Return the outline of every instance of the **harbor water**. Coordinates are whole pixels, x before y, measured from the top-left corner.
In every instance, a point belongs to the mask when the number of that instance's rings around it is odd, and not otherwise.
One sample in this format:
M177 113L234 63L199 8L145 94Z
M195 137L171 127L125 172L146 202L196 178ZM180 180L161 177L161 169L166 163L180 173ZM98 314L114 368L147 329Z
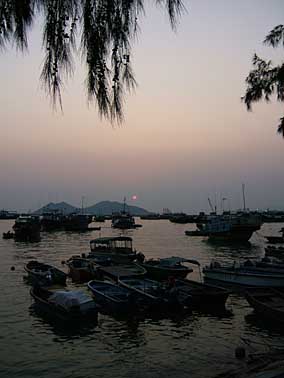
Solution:
M248 351L264 351L272 346L284 346L284 335L280 330L271 327L256 318L245 299L237 294L231 294L226 304L227 311L216 314L203 313L195 311L190 314L179 313L169 317L115 319L110 316L99 314L97 324L79 324L73 327L56 323L36 311L29 293L30 288L24 279L24 265L32 259L52 264L66 271L66 267L61 263L73 255L89 252L89 240L101 236L119 235L119 231L112 229L108 221L101 224L101 231L89 231L82 233L62 232L42 233L41 241L36 243L27 243L0 239L1 253L0 276L0 377L83 378L95 377L114 378L145 378L182 377L201 378L212 377L218 373L239 366L242 362L235 359L234 354L235 348L242 344L242 340L249 341ZM195 229L195 225L173 224L166 220L136 220L144 226L134 230L125 231L124 235L132 236L134 248L143 253L147 258L177 256L197 259L203 267L213 259L222 262L230 262L263 256L266 243L263 235L277 235L284 224L264 224L259 232L254 234L249 244L245 245L212 244L202 238L185 236L184 230ZM11 229L14 221L0 221L0 234ZM199 280L199 271L195 268L188 278ZM74 287L70 281L69 286Z

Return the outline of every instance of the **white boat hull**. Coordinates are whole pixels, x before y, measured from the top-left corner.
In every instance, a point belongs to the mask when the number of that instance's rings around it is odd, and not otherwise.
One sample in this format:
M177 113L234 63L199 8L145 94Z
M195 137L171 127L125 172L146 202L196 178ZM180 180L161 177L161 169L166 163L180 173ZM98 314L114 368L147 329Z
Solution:
M234 271L218 270L204 269L204 278L216 281L227 282L225 283L231 284L249 286L275 287L284 287L284 274L278 273L279 274L267 273L257 273L242 271Z

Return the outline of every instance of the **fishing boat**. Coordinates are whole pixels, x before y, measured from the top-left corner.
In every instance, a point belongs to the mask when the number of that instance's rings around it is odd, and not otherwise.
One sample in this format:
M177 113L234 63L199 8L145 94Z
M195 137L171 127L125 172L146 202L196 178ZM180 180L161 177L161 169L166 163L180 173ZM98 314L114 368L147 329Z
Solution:
M0 220L8 220L15 219L19 216L17 212L13 211L8 211L3 209L1 210L0 211Z
M133 248L132 243L132 237L119 236L117 237L103 237L94 239L90 241L90 247L91 251L87 258L95 258L93 259L99 258L112 259L110 260L116 263L125 263L130 262L136 259L138 254Z
M100 306L100 310L103 312L108 312L116 314L127 314L133 312L137 308L135 298L132 292L128 289L124 287L119 286L116 284L110 282L95 280L93 280L88 283L88 287L91 291L92 295L95 300Z
M50 265L39 262L35 260L32 260L26 264L24 268L28 275L29 280L34 284L38 284L44 286L50 286L56 284L65 285L67 276L64 272Z
M178 292L178 300L183 304L187 306L191 306L196 308L217 309L224 308L228 297L231 291L215 285L211 285L191 280L185 279L177 279L174 284L176 289Z
M89 230L88 226L92 221L92 216L84 214L72 213L73 214L66 215L64 218L63 223L63 227L65 231L87 231Z
M279 324L284 325L284 297L283 293L277 290L270 288L261 287L257 288L246 288L245 295L248 302L254 309L257 314L269 320L274 322L274 324Z
M14 233L14 237L16 241L38 241L40 238L40 233L41 227L39 217L35 216L20 216L15 220L15 224L13 226Z
M170 277L180 278L184 278L194 270L186 266L181 263L189 262L193 261L188 259L173 256L173 257L157 259L151 259L140 262L141 266L146 269L148 277L155 280L161 281L166 280Z
M68 274L74 282L81 283L87 282L95 278L98 278L99 274L98 269L98 265L93 261L89 259L83 258L79 256L74 256L69 259L66 263L69 269L69 273Z
M284 268L279 264L273 264L262 262L255 264L248 260L244 264L228 266L223 266L217 262L212 262L210 265L203 268L203 272L205 281L211 281L223 283L225 284L247 286L276 287L284 287Z
M132 229L136 228L135 220L133 216L130 215L130 213L123 211L121 212L112 214L112 221L111 225L113 228L124 229Z
M142 226L135 223L135 218L130 214L131 213L126 211L126 198L124 198L123 210L112 214L112 220L111 225L113 228L122 229L134 229Z
M46 312L51 315L59 318L65 320L73 321L81 318L84 319L88 318L93 320L97 319L98 309L97 305L90 296L81 291L68 291L64 290L52 291L42 287L36 286L30 290L30 295L34 298L35 304L39 306Z
M174 288L157 281L141 278L120 278L118 281L119 285L133 292L135 295L137 303L139 303L140 308L153 310L156 311L175 310L179 309L181 305L177 297L177 292Z
M250 239L253 233L261 228L262 223L262 219L260 215L247 212L234 213L227 212L220 215L209 215L206 220L206 223L199 224L199 230L204 234L201 236L208 236L209 239L214 241L217 240L223 241L246 242Z
M98 271L104 276L102 277L108 278L116 282L121 278L141 278L145 276L147 272L146 269L136 263L132 262L133 263L106 266L102 266L98 268Z
M63 226L64 216L62 212L58 210L51 210L53 211L44 212L41 216L40 220L41 226L41 230L45 232L55 231L64 229L63 228Z

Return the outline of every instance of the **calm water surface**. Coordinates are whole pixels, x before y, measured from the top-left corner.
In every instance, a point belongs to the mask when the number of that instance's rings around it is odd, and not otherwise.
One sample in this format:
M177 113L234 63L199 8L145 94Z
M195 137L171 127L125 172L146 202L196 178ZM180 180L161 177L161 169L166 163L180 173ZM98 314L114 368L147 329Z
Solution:
M35 311L29 292L30 287L24 281L24 266L30 259L36 259L62 267L61 262L72 255L89 251L89 240L99 236L118 235L117 231L110 229L110 222L102 223L102 232L70 233L63 232L43 233L41 241L37 243L23 243L0 239L1 258L0 273L0 377L55 377L73 378L104 377L139 377L143 378L168 377L212 377L217 373L235 366L239 363L234 357L234 348L241 344L241 338L252 340L254 349L265 349L266 345L284 346L284 335L278 330L268 328L263 323L256 320L251 309L243 298L235 294L230 296L227 303L228 313L216 316L194 312L190 315L177 314L175 317L166 319L142 319L119 320L99 314L98 324L82 324L74 328L56 324ZM133 240L135 248L144 253L146 257L163 257L176 255L189 258L197 258L203 266L213 259L229 262L241 258L263 256L265 243L262 235L277 235L279 230L284 224L265 224L260 231L253 236L250 246L231 246L211 244L200 238L191 238L184 235L186 229L195 229L194 225L183 225L173 224L167 221L139 221L144 227L126 232ZM0 221L0 235L11 228L13 221ZM199 279L198 270L191 274L192 279ZM15 272L9 269L15 266Z

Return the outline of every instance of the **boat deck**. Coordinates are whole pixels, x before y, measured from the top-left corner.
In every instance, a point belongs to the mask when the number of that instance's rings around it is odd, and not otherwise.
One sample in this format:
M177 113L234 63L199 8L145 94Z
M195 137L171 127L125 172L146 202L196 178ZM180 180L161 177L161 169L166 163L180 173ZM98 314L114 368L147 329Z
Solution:
M135 264L122 264L124 265L119 265L103 267L100 267L99 270L105 275L115 279L118 279L122 277L141 276L142 276L147 273L146 272L143 268Z

